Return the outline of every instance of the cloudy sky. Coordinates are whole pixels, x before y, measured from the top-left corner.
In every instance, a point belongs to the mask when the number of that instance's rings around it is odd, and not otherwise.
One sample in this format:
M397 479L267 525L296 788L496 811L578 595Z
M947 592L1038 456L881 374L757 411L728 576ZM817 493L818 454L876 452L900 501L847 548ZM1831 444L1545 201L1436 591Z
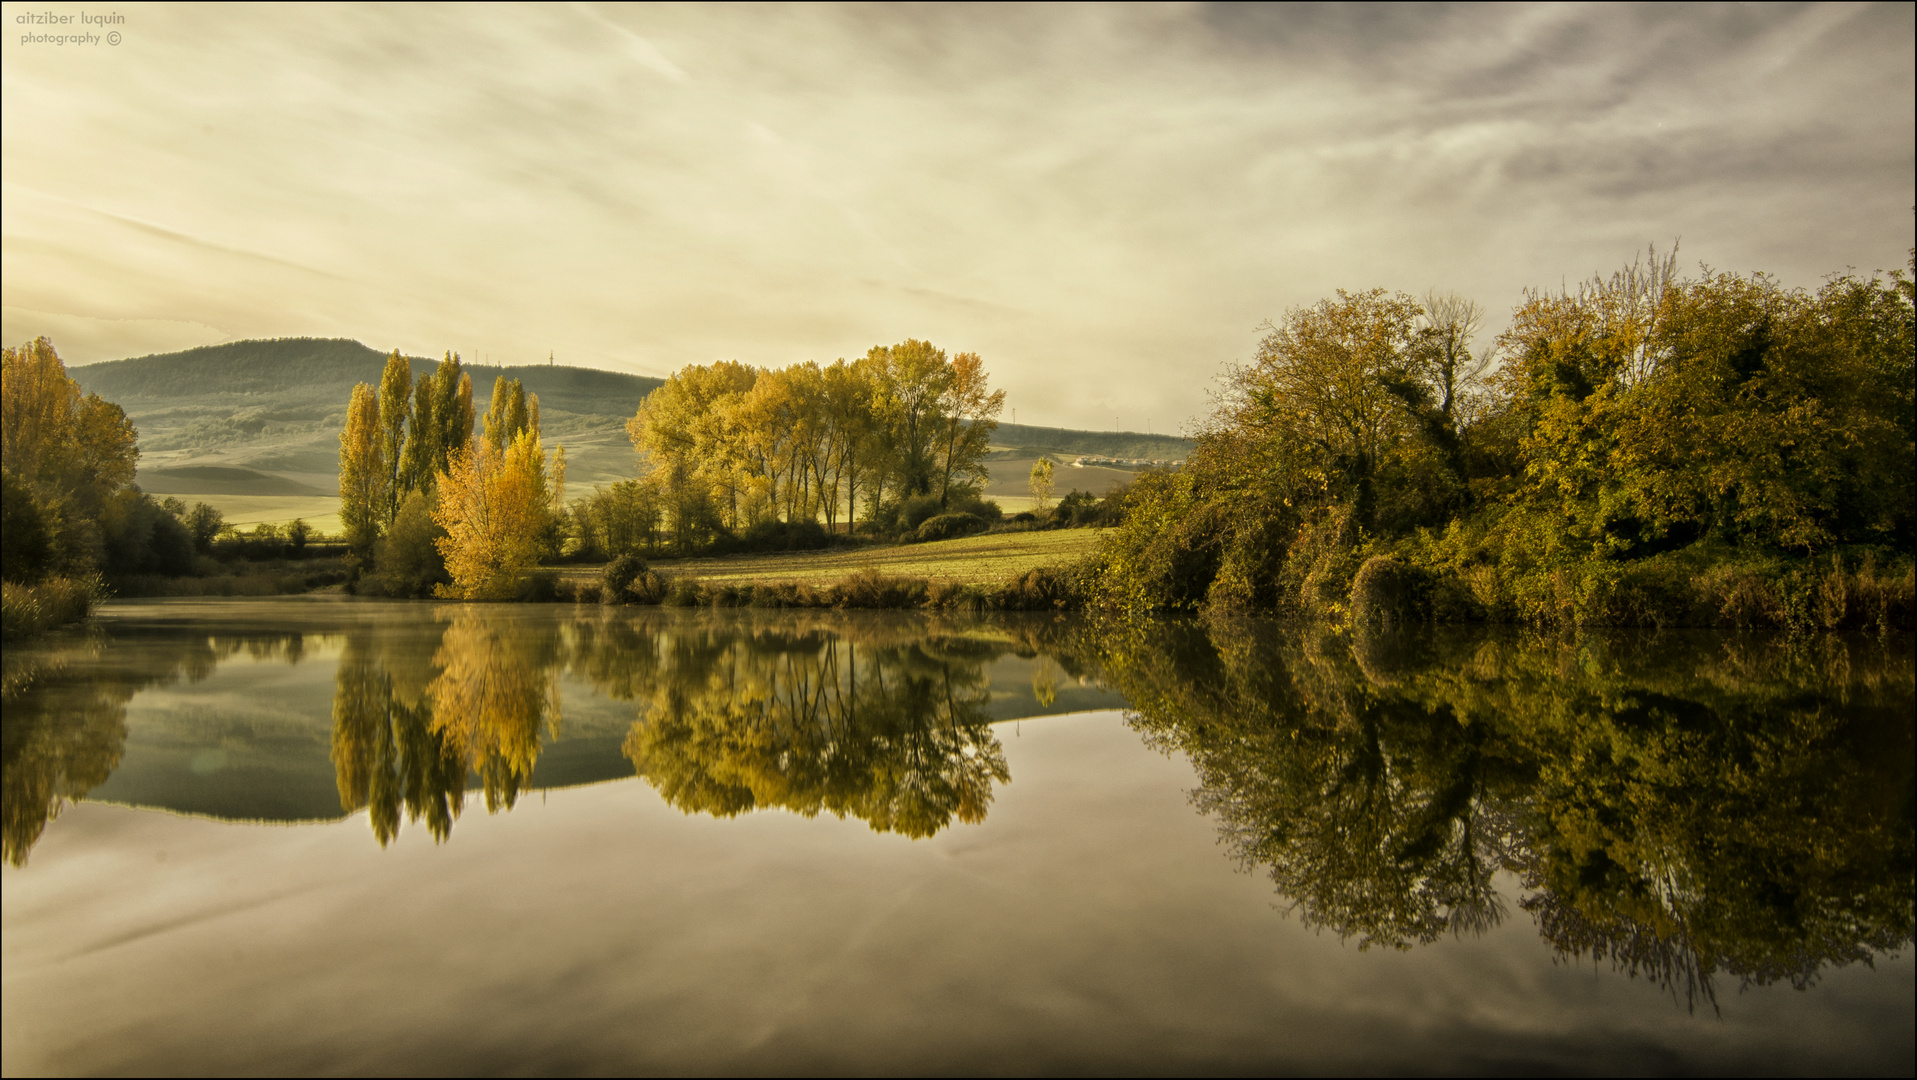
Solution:
M1451 289L1507 312L1526 286L1570 282L1681 238L1682 260L1813 286L1832 270L1902 267L1912 246L1917 34L1911 6L1090 7L140 6L5 4L1 225L5 340L45 334L76 364L246 337L317 335L503 363L545 360L653 374L720 358L770 365L845 357L910 336L981 354L1023 422L1168 431L1203 412L1212 378L1253 349L1259 322L1343 288ZM34 26L21 18L46 11L125 21ZM100 41L56 43L45 34L100 34Z

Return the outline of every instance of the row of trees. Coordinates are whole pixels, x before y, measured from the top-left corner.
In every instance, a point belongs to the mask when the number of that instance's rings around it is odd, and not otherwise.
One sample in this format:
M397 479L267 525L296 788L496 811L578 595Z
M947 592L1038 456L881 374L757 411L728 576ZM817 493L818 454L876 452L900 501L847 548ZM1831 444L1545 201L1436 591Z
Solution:
M649 466L642 486L627 490L589 525L613 536L658 528L674 544L688 548L719 533L769 521L851 523L911 497L935 499L941 509L976 497L987 478L983 460L1005 393L990 390L981 358L972 352L952 355L926 341L910 340L891 346L876 346L859 360L765 369L734 362L687 366L646 399L627 430Z
M355 386L341 437L340 486L345 536L378 590L415 595L433 590L468 597L512 595L536 565L563 554L610 555L661 548L696 549L741 532L777 532L778 543L824 542L825 532L864 517L905 515L912 527L948 508L975 506L987 475L983 462L1005 393L992 390L977 354L950 355L926 341L875 347L857 361L763 369L735 362L688 366L647 398L627 427L645 474L598 490L569 510L564 505L564 448L549 455L540 439L539 402L515 380L499 379L476 439L471 382L453 353L414 382L408 362L395 350L378 385Z
M448 352L437 368L412 379L409 363L396 349L388 358L379 387L364 383L354 386L341 439L340 470L341 514L349 545L360 560L375 567L374 582L390 591L409 594L435 589L441 594L473 598L510 596L531 568L557 555L563 538L564 449L549 457L541 440L538 397L527 394L519 381L498 378L477 440L471 380L456 355Z
M1143 478L1128 498L1127 519L1099 567L1106 598L1128 607L1193 607L1286 611L1340 609L1367 559L1388 558L1410 567L1463 617L1596 621L1690 619L1744 587L1725 567L1744 564L1774 575L1810 558L1909 560L1913 533L1913 278L1836 277L1818 291L1786 289L1768 277L1712 273L1680 279L1672 256L1651 255L1616 274L1556 293L1531 293L1493 345L1477 348L1482 309L1452 296L1345 292L1268 324L1254 361L1232 371L1226 396L1185 470Z

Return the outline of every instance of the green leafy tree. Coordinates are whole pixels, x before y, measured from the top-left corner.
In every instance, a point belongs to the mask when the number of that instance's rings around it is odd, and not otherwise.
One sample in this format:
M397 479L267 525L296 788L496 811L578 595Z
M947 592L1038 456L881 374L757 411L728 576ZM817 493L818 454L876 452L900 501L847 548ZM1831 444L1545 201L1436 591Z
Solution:
M390 525L401 498L407 489L402 450L407 438L407 428L412 408L412 381L409 362L395 349L386 360L378 393L381 457L384 473L380 485L384 492L384 501L378 508L377 520L381 529Z

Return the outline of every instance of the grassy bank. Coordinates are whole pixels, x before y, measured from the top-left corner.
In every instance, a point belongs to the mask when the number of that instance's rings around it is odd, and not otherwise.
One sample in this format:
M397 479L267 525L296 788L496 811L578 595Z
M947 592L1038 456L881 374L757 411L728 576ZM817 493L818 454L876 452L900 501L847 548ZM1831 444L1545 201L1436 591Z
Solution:
M0 635L7 641L12 642L79 622L88 616L98 598L99 584L95 581L57 577L32 585L18 584L11 582L0 583Z
M989 585L1043 567L1077 563L1095 548L1101 529L1069 529L1065 530L995 533L927 543L802 552L758 553L706 558L664 559L651 562L652 569L675 579L696 579L711 585L806 583L817 587L866 572L924 579L942 579L969 585ZM563 582L581 583L599 578L603 565L570 567L561 572Z
M1050 611L1081 607L1085 591L1077 566L1033 568L992 581L961 581L950 577L930 578L891 574L868 568L837 579L768 581L669 578L654 572L643 573L622 588L602 579L576 579L557 583L553 596L528 595L527 599L551 599L589 603L631 603L672 607L861 609L882 610Z
M218 561L202 557L194 575L173 577L154 575L130 576L114 581L113 594L120 597L274 596L304 593L344 583L351 577L344 556Z

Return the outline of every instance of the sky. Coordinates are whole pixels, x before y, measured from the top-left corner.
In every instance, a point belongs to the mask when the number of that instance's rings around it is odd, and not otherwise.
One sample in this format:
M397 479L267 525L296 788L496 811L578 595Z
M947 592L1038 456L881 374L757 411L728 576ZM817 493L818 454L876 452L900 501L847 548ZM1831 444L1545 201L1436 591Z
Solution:
M980 355L1021 423L1178 432L1206 413L1219 374L1254 353L1261 323L1349 288L1458 292L1485 305L1494 331L1530 287L1559 288L1678 242L1682 266L1774 273L1785 285L1814 287L1832 272L1906 266L1917 199L1917 7L1895 5L782 7L86 5L5 3L0 92L0 295L8 344L47 334L72 365L257 336L351 336L377 348L513 364L546 360L653 375L726 358L767 366L850 357L911 336Z

